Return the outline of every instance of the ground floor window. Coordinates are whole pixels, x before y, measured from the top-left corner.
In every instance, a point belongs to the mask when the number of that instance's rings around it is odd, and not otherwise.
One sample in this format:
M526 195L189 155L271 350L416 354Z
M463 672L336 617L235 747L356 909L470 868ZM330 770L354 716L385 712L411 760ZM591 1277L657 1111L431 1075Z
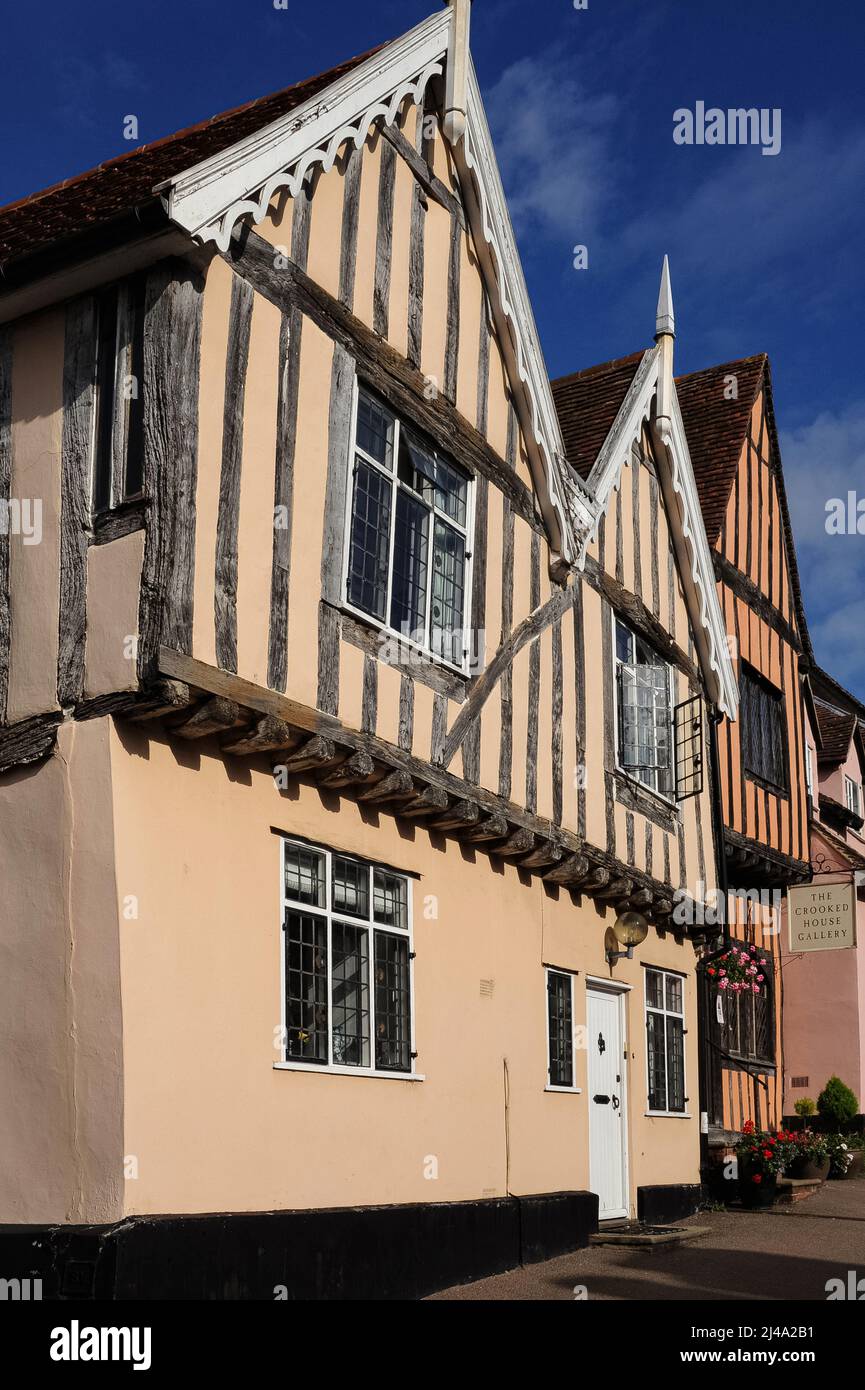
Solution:
M409 879L388 869L306 843L283 840L284 1062L323 1068L378 1072L411 1072L411 942Z
M684 980L681 975L647 967L645 974L645 999L647 1043L648 1103L649 1112L672 1114L685 1113L684 1010Z
M550 1088L575 1090L574 1065L573 976L564 972L548 969L546 973L547 985L548 1084Z

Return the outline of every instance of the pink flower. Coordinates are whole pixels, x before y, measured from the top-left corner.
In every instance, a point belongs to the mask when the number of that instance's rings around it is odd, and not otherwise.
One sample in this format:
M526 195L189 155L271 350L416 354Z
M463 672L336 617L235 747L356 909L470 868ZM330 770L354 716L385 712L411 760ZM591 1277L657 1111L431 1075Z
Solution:
M764 979L765 978L763 974L759 974L758 973L757 978L758 983L763 983Z
M753 994L760 994L759 986L757 984L753 984L751 987Z
M726 990L729 986L729 981L725 978L719 980L719 988L722 990Z

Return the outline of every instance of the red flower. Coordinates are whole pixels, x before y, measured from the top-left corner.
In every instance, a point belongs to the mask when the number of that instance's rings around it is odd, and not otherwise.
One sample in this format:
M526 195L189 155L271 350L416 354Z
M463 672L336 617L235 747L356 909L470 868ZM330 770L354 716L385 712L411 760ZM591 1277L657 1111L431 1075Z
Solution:
M707 972L710 975L714 975L716 970L712 967L708 967Z
M754 1133L755 1127L753 1120L748 1119L743 1126L743 1133L748 1134Z
M771 1149L767 1148L762 1151L764 1158L771 1159L772 1157L772 1153Z
M754 1174L752 1177L752 1182L760 1184L762 1181L762 1175L758 1174Z

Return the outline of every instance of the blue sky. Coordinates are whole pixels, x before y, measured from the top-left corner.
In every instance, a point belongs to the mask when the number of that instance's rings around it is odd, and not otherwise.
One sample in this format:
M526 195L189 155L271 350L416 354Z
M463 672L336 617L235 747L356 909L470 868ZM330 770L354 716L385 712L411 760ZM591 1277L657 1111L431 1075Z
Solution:
M472 41L549 368L556 375L632 351L651 342L661 257L669 252L677 319L677 372L765 350L771 356L778 422L811 629L818 659L865 700L865 536L826 534L825 502L852 489L865 499L865 382L863 378L865 149L865 88L862 81L865 8L842 0L589 0L585 11L564 0L474 0ZM5 203L130 149L122 134L124 116L135 113L144 142L291 83L404 31L437 7L436 0L293 0L277 11L272 0L152 1L143 7L90 0L85 7L45 0L38 6L9 6L4 16L5 79L0 90L0 203ZM672 139L673 111L701 100L708 106L781 108L782 147L776 158L747 147L677 146ZM588 247L588 269L574 271L572 247Z

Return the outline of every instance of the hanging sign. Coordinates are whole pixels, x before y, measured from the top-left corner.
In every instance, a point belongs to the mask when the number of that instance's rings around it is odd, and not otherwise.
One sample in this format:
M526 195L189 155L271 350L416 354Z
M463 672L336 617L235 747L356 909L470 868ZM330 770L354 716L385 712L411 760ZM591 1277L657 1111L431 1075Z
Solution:
M854 882L828 883L818 881L788 888L789 948L791 952L805 952L847 948L856 946L856 888Z

